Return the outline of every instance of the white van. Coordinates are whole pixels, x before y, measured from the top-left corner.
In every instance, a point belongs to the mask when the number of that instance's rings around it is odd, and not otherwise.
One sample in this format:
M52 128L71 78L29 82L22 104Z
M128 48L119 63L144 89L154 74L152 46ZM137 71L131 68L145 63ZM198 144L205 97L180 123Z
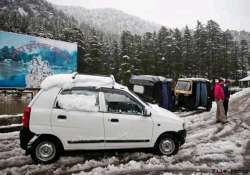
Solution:
M147 104L125 87L116 83L112 77L72 74L63 74L51 76L46 78L41 85L41 89L39 92L25 109L23 116L23 127L20 133L20 144L27 154L31 154L32 159L37 163L50 163L56 161L64 150L87 150L110 149L147 148L154 148L159 154L163 154L169 156L177 153L180 145L184 144L186 133L184 121L169 111L155 105Z

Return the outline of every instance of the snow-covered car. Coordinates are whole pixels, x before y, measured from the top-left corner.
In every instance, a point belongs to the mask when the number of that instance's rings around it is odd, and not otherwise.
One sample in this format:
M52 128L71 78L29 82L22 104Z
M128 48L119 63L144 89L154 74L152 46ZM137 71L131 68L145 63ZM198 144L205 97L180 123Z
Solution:
M20 132L20 144L27 154L31 154L33 161L39 163L50 163L56 161L64 150L89 150L112 149L147 148L154 148L159 154L163 154L169 156L177 153L181 145L185 143L186 132L184 121L173 113L156 105L147 104L134 94L126 87L116 83L113 77L72 74L62 74L47 77L41 84L41 90L24 110L23 119L23 126Z

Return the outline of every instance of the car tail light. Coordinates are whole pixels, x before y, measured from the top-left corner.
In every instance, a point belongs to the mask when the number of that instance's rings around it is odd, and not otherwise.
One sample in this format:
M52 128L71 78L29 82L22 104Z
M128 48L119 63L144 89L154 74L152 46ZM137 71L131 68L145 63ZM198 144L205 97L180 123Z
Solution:
M30 118L31 108L30 107L26 107L25 106L23 115L22 119L23 127L25 128L29 128L29 122Z

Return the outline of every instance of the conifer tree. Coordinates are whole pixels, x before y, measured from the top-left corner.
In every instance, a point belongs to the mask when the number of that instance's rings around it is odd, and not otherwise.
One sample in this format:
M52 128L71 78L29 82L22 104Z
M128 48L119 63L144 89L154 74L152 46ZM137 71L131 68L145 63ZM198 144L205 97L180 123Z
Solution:
M176 79L182 75L183 75L184 67L182 53L182 38L180 30L176 28L174 31L173 36L173 67L174 77L171 77Z
M193 39L190 31L188 27L187 25L185 28L183 40L182 44L183 50L182 54L183 58L184 66L185 64L184 71L185 76L191 77L193 74L194 69L193 65L195 61L194 59L193 61Z
M232 58L233 41L233 38L230 32L230 31L226 30L228 31L223 32L223 47L222 45L223 53L223 58L222 71L221 69L222 73L222 76L226 78L228 78L230 76L230 72L235 71L237 70L235 69L234 68Z
M248 61L249 57L248 44L246 40L241 40L240 45L240 66L239 64L240 70L240 78L243 78L247 76Z
M208 33L208 41L207 39L208 50L207 55L208 53L207 64L208 62L207 67L208 78L215 78L222 77L221 72L221 66L223 65L222 46L222 32L219 25L215 21L211 20L210 20L207 22L206 29Z
M194 33L194 55L195 63L194 63L196 68L195 75L199 77L206 77L207 75L206 68L208 56L207 58L208 49L207 44L208 35L206 30L202 23L199 21L197 21L197 25L195 30Z

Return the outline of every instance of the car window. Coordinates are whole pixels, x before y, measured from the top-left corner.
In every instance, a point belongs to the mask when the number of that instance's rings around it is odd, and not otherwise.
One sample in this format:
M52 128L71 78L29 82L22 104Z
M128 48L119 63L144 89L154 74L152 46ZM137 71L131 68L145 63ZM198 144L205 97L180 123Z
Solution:
M143 113L143 108L138 102L128 95L124 94L125 93L113 92L104 92L105 101L107 112L116 113L131 114L142 115Z
M191 90L191 83L187 81L178 81L176 85L176 89L178 90L189 91Z
M64 90L58 95L57 100L57 107L68 110L86 111L89 112L95 112L99 111L99 96L97 91L93 91L81 89L76 89L78 90L71 89L73 90Z

